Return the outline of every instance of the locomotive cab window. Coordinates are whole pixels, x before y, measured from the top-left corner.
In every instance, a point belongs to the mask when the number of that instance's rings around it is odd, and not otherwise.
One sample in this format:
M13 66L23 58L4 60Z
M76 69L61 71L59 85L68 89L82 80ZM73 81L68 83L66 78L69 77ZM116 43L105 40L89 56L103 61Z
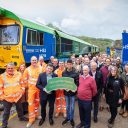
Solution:
M28 29L27 36L27 44L30 45L43 45L43 33L41 32L37 32L36 30L32 30Z
M15 25L0 25L0 45L7 45L14 44L18 44L19 40L20 26L17 24L13 24Z

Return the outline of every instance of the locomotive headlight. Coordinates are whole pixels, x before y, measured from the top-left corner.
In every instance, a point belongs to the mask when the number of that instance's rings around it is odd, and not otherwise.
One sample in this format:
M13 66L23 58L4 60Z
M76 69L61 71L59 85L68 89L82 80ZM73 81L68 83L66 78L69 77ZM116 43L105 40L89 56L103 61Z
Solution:
M18 47L17 46L17 51L20 52L20 48Z

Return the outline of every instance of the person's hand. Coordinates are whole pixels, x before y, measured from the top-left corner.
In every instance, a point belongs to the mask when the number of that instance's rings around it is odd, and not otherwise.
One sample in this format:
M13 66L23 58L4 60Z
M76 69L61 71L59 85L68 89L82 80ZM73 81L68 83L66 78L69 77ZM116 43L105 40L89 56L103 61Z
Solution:
M105 94L103 94L103 99L105 99Z
M51 94L51 92L46 92L49 94Z
M51 94L51 92L47 92L45 88L43 88L43 91L47 93L47 94Z
M122 104L122 99L119 99L118 103L121 104Z

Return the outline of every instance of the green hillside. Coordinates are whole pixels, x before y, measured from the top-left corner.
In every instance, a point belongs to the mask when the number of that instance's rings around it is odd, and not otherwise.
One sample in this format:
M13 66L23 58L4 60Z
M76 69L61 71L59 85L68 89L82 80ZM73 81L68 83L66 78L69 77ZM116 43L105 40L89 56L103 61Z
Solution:
M92 44L96 45L100 47L100 51L102 52L106 51L106 47L111 47L112 43L114 40L108 39L99 38L95 38L83 36L81 36L77 37Z

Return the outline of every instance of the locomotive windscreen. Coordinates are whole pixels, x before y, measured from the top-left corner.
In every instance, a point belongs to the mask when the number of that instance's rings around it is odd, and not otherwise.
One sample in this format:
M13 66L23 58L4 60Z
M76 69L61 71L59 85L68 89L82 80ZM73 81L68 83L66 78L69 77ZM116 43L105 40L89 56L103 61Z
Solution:
M13 44L18 44L19 40L19 29L20 29L19 25L0 25L0 45L6 45L4 44L8 45Z

